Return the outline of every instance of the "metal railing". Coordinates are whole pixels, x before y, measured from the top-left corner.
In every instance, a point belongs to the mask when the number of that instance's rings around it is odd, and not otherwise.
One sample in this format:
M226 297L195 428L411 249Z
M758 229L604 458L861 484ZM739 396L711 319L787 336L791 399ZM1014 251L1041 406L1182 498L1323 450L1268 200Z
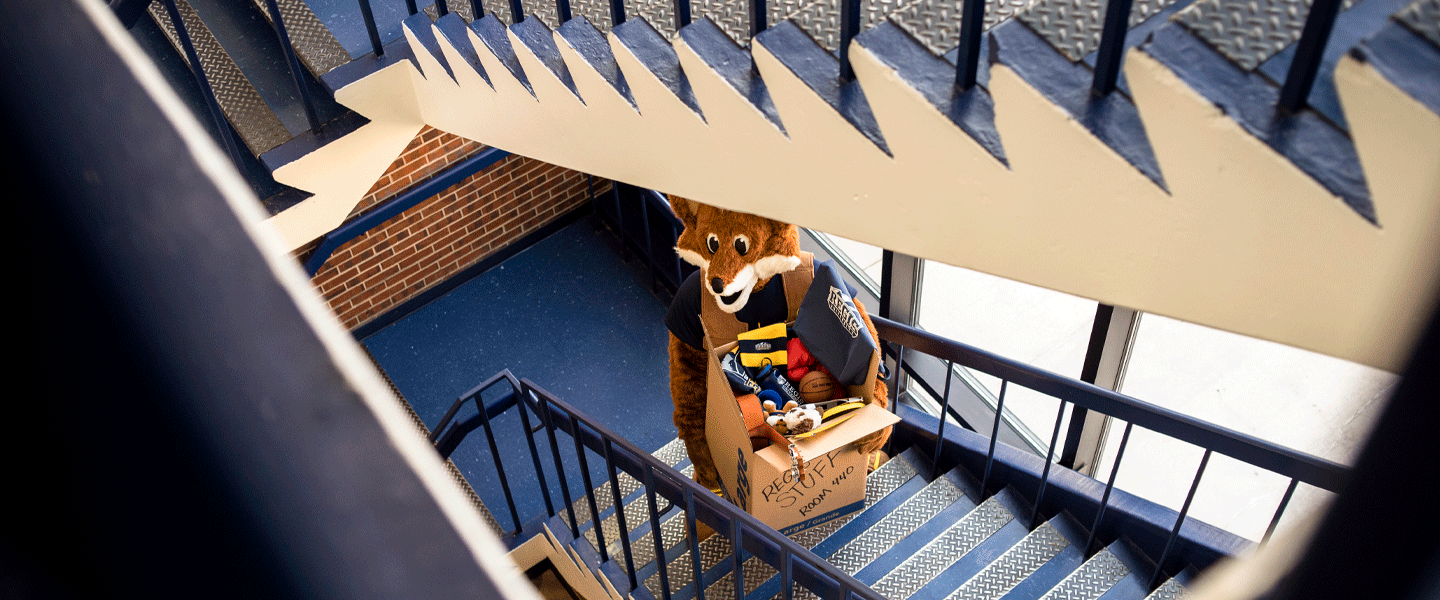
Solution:
M872 315L888 356L897 361L890 388L897 395L902 371L934 393L933 387L906 364L907 352L920 353L945 361L948 366L962 366L1002 380L981 483L981 493L988 495L999 426L1008 387L1013 383L1060 401L1030 520L1033 528L1042 516L1041 509L1066 408L1071 406L1108 415L1126 423L1084 550L1087 556L1092 553L1133 428L1137 425L1165 436L1204 448L1204 453L1157 563L1151 584L1157 586L1213 452L1289 478L1290 483L1271 520L1262 543L1272 535L1299 483L1303 482L1331 492L1339 492L1349 475L1349 467L1265 441L1075 379L1068 378L900 323ZM945 418L941 418L932 454L937 469L944 440ZM949 413L950 376L941 392L943 416ZM892 408L900 404L892 398Z

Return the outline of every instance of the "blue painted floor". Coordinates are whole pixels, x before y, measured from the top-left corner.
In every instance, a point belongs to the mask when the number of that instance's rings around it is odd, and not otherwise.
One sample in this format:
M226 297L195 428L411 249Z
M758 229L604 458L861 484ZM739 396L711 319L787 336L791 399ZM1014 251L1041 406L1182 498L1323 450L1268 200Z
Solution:
M608 232L597 232L593 215L572 224L362 341L426 424L433 429L457 397L507 367L519 378L528 378L648 452L675 438L668 384L667 333L662 320L667 304L649 291L649 279L613 251ZM503 462L517 501L522 522L544 510L517 412L513 409L493 422ZM475 431L451 457L505 528L512 527L482 428ZM559 436L573 494L582 490L570 438ZM536 436L545 470L550 474L552 497L561 502L547 440L543 433ZM591 454L591 472L602 478L602 459Z

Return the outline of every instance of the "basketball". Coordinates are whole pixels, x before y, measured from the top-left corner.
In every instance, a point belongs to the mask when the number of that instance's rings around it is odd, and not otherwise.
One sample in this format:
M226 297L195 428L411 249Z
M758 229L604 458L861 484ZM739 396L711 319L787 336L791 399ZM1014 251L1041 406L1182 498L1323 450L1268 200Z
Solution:
M817 369L811 371L804 376L800 382L799 391L802 401L808 403L824 402L832 399L838 387L838 383L834 378L822 371Z

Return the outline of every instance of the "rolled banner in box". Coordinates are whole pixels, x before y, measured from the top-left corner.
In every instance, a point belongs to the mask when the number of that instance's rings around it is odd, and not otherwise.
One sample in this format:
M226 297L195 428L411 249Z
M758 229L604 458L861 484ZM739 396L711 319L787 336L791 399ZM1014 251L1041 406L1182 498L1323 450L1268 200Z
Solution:
M801 304L794 325L794 330L810 353L844 385L858 385L866 381L872 358L879 348L855 307L847 286L831 264L816 263L814 278Z

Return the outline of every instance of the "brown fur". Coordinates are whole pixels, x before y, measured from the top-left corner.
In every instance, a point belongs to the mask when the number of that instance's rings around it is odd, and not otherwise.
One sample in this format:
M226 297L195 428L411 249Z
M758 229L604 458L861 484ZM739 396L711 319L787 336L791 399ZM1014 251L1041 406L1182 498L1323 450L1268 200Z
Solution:
M671 205L685 226L677 242L677 250L688 250L709 261L702 276L702 302L717 302L709 291L711 279L719 279L722 287L730 285L746 266L767 256L797 256L800 252L798 227L753 215L716 208L670 195ZM705 438L706 362L704 352L687 346L672 334L669 338L671 389L674 406L673 418L680 438L685 442L698 482L711 488L719 488L718 476ZM889 438L891 427L857 441L858 450L867 454L880 449ZM888 406L888 391L884 381L877 378L872 402L882 407ZM873 338L879 340L874 326L861 303L855 300L856 308ZM737 234L749 238L750 246L743 256L736 250L734 240ZM713 233L719 238L718 250L711 254L706 239ZM756 292L770 282L768 277L758 281L753 288Z

